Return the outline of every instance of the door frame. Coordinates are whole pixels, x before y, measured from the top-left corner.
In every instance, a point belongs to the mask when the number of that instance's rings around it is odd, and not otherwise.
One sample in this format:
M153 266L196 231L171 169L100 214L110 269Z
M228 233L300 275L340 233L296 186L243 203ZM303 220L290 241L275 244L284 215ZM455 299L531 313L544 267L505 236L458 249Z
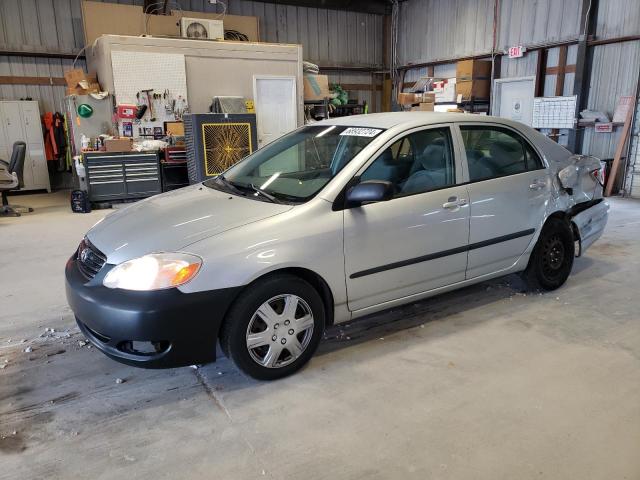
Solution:
M454 158L454 163L456 170L456 184L453 186L465 184L467 180L466 154L463 158L464 146L461 138L455 128L456 122L444 122L435 124L423 125L410 128L396 134L375 151L369 157L358 169L351 179L345 183L345 187L350 185L353 179L360 176L385 150L404 137L419 131L440 128L449 128Z
M518 77L494 79L494 83L491 95L491 115L500 117L500 101L502 93L502 86L506 83L514 83L528 81L532 81L532 98L535 98L535 84L536 76L526 76L524 77ZM505 116L500 118L506 118Z
M293 88L291 94L292 98L291 98L295 114L295 125L294 129L300 126L299 109L297 99L297 79L295 75L280 75L258 74L254 74L252 78L254 108L256 116L256 121L258 132L258 143L260 143L259 127L258 122L258 105L257 82L260 80L288 80L292 82Z
M549 169L549 162L543 151L539 148L528 138L527 134L519 130L519 128L500 122L490 123L479 120L471 119L473 120L461 120L454 122L455 127L454 129L461 148L460 155L462 156L467 178L466 182L473 183L469 181L468 166L468 161L466 153L466 149L462 135L461 128L465 126L469 126L495 128L508 130L518 135L528 146L534 150L541 159L544 169Z

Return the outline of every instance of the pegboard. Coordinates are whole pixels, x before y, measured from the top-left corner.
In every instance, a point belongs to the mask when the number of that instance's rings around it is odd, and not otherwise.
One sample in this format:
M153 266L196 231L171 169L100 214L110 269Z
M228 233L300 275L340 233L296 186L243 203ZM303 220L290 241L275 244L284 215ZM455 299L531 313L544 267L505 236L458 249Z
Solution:
M541 129L571 129L575 127L575 113L577 100L577 96L557 96L555 97L540 97L534 98L533 111L533 127Z
M146 128L163 127L163 122L176 120L176 116L165 109L165 105L175 100L178 108L188 106L185 64L184 55L180 54L121 51L113 51L111 56L116 104L147 104L147 96L142 94L142 90L153 89L153 93L164 94L166 89L169 93L168 98L152 99L153 113L156 120L152 122L149 109L141 120L118 120L120 134L124 136L123 127L123 122L133 122L133 136L138 137L140 128ZM136 97L140 92L140 98Z

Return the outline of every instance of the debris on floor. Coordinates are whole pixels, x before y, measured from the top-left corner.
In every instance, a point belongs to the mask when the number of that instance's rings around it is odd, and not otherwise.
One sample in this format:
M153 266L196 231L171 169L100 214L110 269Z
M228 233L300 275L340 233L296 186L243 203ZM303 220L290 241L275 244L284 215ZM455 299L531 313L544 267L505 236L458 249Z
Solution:
M115 381L116 384L121 384L125 382L125 380L121 378L116 378Z

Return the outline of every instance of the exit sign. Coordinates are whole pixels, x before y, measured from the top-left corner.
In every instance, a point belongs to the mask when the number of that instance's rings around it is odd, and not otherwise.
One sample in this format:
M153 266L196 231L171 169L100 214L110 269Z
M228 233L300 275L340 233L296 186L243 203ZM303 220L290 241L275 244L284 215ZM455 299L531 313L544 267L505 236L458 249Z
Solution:
M523 57L525 50L526 49L522 46L513 46L508 49L508 57L511 58L518 58Z

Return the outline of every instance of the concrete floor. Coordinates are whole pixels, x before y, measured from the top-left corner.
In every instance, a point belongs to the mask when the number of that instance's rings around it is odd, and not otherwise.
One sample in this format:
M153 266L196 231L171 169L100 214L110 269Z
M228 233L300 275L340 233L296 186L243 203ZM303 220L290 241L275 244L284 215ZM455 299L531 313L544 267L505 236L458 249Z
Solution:
M85 215L69 213L66 193L18 198L37 208L34 213L0 222L0 478L120 478L243 479L247 478L364 479L640 479L640 202L614 198L607 234L582 258L576 260L573 274L564 288L544 295L520 293L519 279L511 276L331 329L313 361L299 374L278 382L260 383L244 377L224 358L209 366L152 372L119 365L83 343L63 295L63 266L86 230L107 211Z

